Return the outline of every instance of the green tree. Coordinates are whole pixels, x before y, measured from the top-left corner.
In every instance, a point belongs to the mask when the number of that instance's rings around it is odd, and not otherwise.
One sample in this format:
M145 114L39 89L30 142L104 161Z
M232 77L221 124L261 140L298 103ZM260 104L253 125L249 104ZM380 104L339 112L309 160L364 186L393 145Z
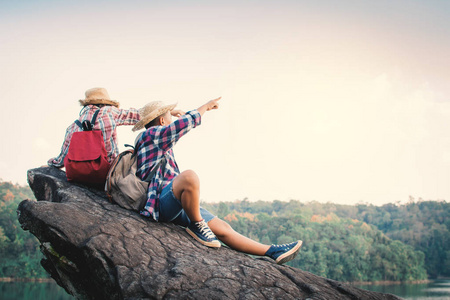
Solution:
M44 278L49 276L41 266L40 262L42 255L39 249L39 244L36 238L28 232L22 230L18 221L16 212L18 204L24 199L34 199L31 191L28 187L24 187L7 182L0 181L0 254L2 258L0 261L0 277L35 278Z
M362 281L395 280L401 281L425 279L427 275L424 262L425 257L423 253L399 241L393 240L373 225L368 224L362 220L378 222L382 224L394 224L393 220L397 220L404 212L394 205L384 209L377 207L364 205L352 206L342 206L334 204L322 204L315 202L304 204L292 200L288 202L276 201L272 203L246 201L242 206L239 202L227 203L237 215L237 221L230 222L233 228L245 235L252 237L267 244L291 242L298 239L303 240L304 244L297 258L287 264L329 278L342 281ZM413 224L420 228L420 224L414 219L407 225L398 221L398 228L404 229ZM344 213L351 213L351 218L346 217ZM243 217L245 213L250 213L249 217ZM222 204L215 204L216 209Z

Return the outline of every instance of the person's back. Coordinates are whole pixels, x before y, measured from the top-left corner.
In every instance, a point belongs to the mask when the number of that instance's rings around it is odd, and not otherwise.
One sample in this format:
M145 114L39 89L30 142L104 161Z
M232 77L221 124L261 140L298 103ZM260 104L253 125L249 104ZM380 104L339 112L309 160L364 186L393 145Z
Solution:
M117 142L117 134L116 130L117 126L126 125L135 125L140 119L138 111L133 108L127 110L119 108L119 102L110 98L105 88L93 88L86 91L84 100L78 100L83 107L79 115L78 119L67 128L60 154L56 157L49 159L47 165L58 168L64 167L64 162L69 151L71 141L74 133L84 130L80 125L85 121L91 122L98 111L92 130L97 130L101 131L108 162L111 163L119 153Z

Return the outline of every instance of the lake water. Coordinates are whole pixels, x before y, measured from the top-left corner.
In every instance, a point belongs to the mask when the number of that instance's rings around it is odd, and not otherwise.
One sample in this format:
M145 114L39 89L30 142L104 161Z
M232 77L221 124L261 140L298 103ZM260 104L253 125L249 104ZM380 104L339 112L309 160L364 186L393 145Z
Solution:
M63 288L59 286L53 281L49 282L0 282L0 299L5 300L30 300L34 299L39 300L74 300L75 298L68 294Z
M66 293L64 289L60 287L54 282L0 282L0 299L5 300L74 300L75 298ZM411 284L389 285L362 285L356 286L364 289L384 293L388 293L393 294L408 300L450 300L450 280L440 280L425 284Z
M450 300L450 280L438 280L425 284L409 284L387 285L358 285L357 287L372 291L393 294L402 298L410 300Z

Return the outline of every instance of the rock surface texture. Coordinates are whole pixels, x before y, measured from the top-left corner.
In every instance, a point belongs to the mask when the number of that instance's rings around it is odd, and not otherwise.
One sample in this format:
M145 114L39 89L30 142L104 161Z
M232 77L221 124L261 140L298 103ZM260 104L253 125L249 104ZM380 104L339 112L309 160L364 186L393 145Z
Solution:
M41 264L61 286L78 299L325 299L401 299L393 295L376 293L360 289L287 266L280 266L265 258L254 258L227 248L211 249L201 245L189 236L184 230L172 224L152 222L134 212L125 210L109 202L103 192L67 182L63 172L54 168L36 168L28 171L28 181L38 201L25 200L18 206L18 216L23 228L29 231L39 239L44 257Z

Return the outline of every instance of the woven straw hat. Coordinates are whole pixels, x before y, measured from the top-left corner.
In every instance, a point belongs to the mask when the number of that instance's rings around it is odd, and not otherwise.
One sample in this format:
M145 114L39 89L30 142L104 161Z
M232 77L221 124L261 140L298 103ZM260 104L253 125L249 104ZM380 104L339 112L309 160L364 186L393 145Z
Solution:
M139 110L140 120L138 123L136 123L132 130L132 131L136 131L141 129L145 127L146 123L147 124L156 118L164 114L169 111L173 110L177 104L166 105L164 102L160 101L155 101L147 104L142 108Z
M112 105L118 107L119 107L119 102L114 100L111 100L107 91L105 88L100 88L96 87L98 88L92 88L86 91L85 94L85 99L83 100L79 100L80 104L84 106L92 104L103 104Z

